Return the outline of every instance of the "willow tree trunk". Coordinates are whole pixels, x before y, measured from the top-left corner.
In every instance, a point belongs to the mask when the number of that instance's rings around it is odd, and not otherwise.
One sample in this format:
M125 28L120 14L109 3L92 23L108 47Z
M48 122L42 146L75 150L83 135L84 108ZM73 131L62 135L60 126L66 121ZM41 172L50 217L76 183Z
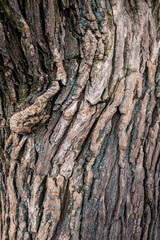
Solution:
M87 240L140 240L160 240L160 82L160 59L159 55L160 43L160 5L159 0L63 0L0 0L0 136L0 175L1 179L0 198L0 239L5 240L32 240L76 240L80 239Z

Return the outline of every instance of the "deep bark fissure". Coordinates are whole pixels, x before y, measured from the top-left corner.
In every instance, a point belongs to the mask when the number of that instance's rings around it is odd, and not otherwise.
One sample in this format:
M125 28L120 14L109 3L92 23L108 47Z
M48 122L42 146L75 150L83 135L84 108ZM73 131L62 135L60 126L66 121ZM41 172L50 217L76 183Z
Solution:
M59 221L55 230L52 237L54 239L58 239L58 235L59 237L61 230L63 224L64 226L64 222L66 215L68 206L69 192L69 180L68 180L66 185L66 189L64 191L63 200L62 198L61 206L60 221Z

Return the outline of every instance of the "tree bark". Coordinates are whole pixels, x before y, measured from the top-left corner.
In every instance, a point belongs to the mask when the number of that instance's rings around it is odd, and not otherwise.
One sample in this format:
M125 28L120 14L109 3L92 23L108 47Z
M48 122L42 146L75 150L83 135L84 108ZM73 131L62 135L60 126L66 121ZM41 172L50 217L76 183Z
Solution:
M0 0L0 177L1 181L0 196L0 239L5 240L21 239L28 240L66 240L70 239L77 240L132 240L158 240L160 236L160 86L160 4L159 0L42 0Z

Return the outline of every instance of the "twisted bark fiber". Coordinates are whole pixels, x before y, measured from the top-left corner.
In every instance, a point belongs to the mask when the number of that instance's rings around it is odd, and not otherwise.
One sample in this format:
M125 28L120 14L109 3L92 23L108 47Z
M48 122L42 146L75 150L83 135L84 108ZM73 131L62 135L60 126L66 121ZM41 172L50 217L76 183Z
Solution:
M156 240L160 239L160 85L160 0L25 0L0 0L0 177L1 181L0 196L0 239L5 240L41 240L81 240Z

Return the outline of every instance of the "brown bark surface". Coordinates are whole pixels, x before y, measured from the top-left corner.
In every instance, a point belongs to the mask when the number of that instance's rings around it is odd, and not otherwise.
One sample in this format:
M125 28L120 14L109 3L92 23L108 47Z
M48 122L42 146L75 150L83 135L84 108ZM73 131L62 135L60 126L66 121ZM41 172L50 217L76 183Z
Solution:
M115 240L160 240L160 58L159 54L160 44L160 0L17 0L0 0L0 182L0 239L5 240Z

